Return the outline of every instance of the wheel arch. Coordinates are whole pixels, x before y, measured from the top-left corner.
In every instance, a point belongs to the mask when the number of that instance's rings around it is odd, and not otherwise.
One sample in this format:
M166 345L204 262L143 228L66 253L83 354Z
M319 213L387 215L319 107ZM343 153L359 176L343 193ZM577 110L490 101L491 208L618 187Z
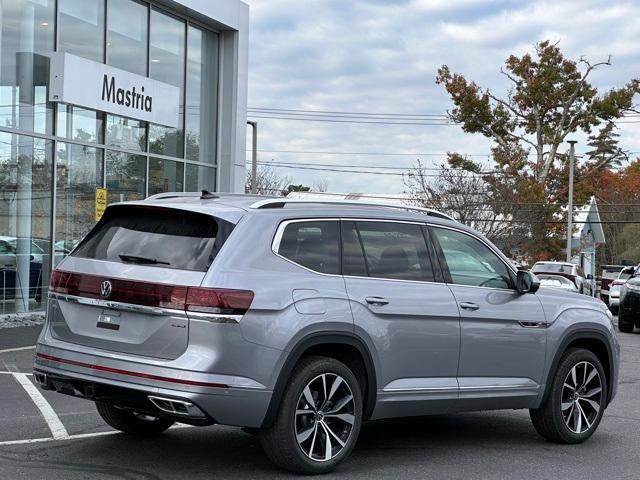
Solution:
M610 343L605 335L600 331L593 329L583 330L573 332L564 337L556 351L547 374L544 394L541 401L541 405L545 403L550 393L551 386L563 354L570 348L583 348L592 352L598 357L602 364L605 372L607 387L607 407L611 399L613 391L613 386L612 382L615 381L615 370L614 358Z
M363 411L363 419L368 419L371 415L375 406L377 386L375 367L372 357L364 341L354 334L342 332L340 333L315 333L308 335L299 341L289 352L278 375L268 407L261 428L266 428L272 425L275 420L277 413L285 388L293 370L301 358L307 355L324 355L343 361L345 352L353 352L361 362L364 370L363 374L366 379L366 387L363 393L364 400ZM357 376L359 372L354 372Z

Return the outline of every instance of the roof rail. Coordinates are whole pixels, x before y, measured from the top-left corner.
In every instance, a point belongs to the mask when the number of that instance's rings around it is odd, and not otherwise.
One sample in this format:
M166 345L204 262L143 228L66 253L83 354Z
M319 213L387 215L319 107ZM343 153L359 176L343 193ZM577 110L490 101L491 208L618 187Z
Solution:
M189 197L194 198L199 197L203 194L200 192L164 192L162 193L155 194L145 198L145 201L148 200L170 199L173 198L187 198Z
M457 222L454 218L437 210L426 208L395 204L349 200L327 199L300 199L272 198L263 200L254 203L249 207L255 209L282 208L287 204L325 204L351 206L368 206L392 208L423 213L427 215L452 221Z

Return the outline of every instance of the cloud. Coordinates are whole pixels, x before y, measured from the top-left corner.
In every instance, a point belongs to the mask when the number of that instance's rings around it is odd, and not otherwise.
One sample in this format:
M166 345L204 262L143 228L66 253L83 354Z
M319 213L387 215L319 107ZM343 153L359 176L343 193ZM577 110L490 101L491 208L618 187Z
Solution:
M640 52L635 19L640 16L640 5L636 2L613 2L606 0L563 1L465 0L344 1L337 0L249 0L251 8L249 106L256 107L361 112L404 113L442 113L451 106L446 93L434 81L437 68L443 64L500 93L507 85L498 70L509 54L531 51L534 43L544 38L559 42L567 57L578 58L583 55L595 61L612 55L614 65L595 72L591 81L603 90L622 85L637 74ZM346 152L441 153L456 151L477 154L489 153L490 143L482 137L463 133L458 126L399 126L312 122L260 119L259 149ZM331 191L348 191L398 193L405 189L400 176L367 175L282 169L295 183L312 184L318 179L327 178ZM412 156L294 154L261 152L259 160L360 166L358 170L366 170L368 165L411 167L417 158L434 165L442 162L445 157L430 155ZM621 125L622 139L629 150L640 151L640 130L636 124Z

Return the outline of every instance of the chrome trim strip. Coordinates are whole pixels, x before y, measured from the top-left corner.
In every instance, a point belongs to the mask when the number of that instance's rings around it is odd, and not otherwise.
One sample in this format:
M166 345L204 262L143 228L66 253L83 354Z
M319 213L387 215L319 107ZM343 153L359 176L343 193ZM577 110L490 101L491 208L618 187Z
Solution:
M211 323L215 323L236 324L240 322L244 315L232 314L217 314L201 312L197 312L187 311L186 313L189 320L206 321Z
M65 301L71 303L124 311L128 311L137 313L148 314L156 316L177 316L186 317L185 311L181 310L147 306L114 301L104 300L77 296L53 292L49 292L49 299L53 299Z
M532 389L539 389L539 385L524 384L520 385L501 385L479 386L462 386L458 389L462 391L475 390L509 390Z
M432 391L436 392L449 391L454 392L458 391L458 387L446 386L441 387L420 387L398 388L385 388L381 391L386 392L427 392Z
M540 386L534 385L491 385L489 386L462 386L457 388L455 387L422 387L400 388L384 388L382 392L427 392L431 391L435 392L450 391L467 391L486 390L490 391L495 390L509 390L532 389L538 390Z

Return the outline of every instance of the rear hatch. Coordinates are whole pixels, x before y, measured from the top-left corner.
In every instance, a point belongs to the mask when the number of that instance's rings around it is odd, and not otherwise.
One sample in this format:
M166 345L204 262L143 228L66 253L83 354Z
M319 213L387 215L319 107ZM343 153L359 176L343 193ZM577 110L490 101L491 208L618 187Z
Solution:
M216 301L212 302L208 290L199 287L207 271L234 227L233 223L204 213L154 206L121 204L109 207L102 219L72 253L62 261L52 276L48 317L52 334L55 338L69 342L110 351L164 359L175 359L187 349L189 335L189 323L187 311L215 311Z

